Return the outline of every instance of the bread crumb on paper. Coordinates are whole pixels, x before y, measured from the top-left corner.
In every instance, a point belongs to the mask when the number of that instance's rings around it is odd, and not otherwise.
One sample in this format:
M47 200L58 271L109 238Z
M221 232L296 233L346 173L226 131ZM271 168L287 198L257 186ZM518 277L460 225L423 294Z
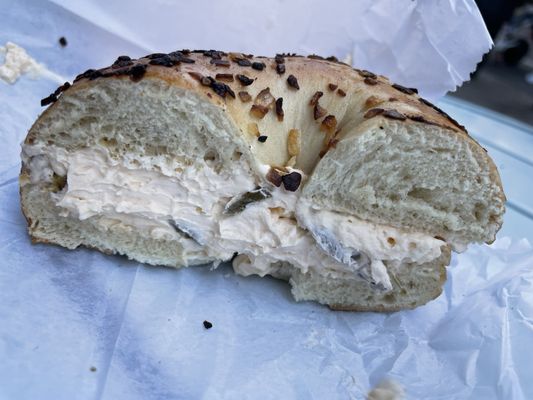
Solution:
M25 49L11 42L7 42L4 47L0 46L0 54L4 54L4 61L2 65L0 65L0 79L9 84L14 84L23 74L28 74L30 78L35 79L42 77L49 79L58 83L63 83L66 79L49 70L42 64L39 63L27 53Z
M397 382L393 380L389 379L383 380L370 391L367 396L367 400L401 400L405 399L405 394L403 389L401 385Z

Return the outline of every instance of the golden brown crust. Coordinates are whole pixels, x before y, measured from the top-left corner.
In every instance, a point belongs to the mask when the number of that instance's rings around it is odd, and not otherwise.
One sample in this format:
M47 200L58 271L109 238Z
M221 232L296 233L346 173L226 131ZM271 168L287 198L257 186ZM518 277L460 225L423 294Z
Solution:
M334 91L340 99L343 92L348 96L355 93L374 97L374 107L386 103L386 110L393 110L416 122L433 124L466 133L465 129L443 111L418 95L417 90L392 83L385 77L351 67L346 64L313 56L309 57L282 55L275 58L257 57L235 53L207 51L186 53L186 58L195 62L189 63L178 62L173 65L163 63L170 54L159 54L151 55L135 60L131 60L132 64L117 68L112 66L96 70L89 70L77 77L73 85L62 91L72 90L96 79L122 78L137 81L151 77L156 77L173 84L202 93L213 103L232 110L235 102L238 109L243 104L234 94L250 86L268 87L275 80L286 82L287 90L298 91L309 85L324 92L331 92L331 88L336 87ZM141 77L133 78L130 71L139 65L145 69ZM299 89L293 88L287 81L289 76L296 77ZM254 82L248 85L242 82L237 76L242 76ZM252 68L253 63L265 64L261 70ZM280 74L276 67L280 64L284 65L284 73ZM219 60L228 62L221 65L213 62ZM212 78L211 83L206 79L203 83L201 78ZM222 77L234 76L231 81L227 78L219 79ZM213 54L218 54L220 58L213 58ZM233 90L233 96L227 89Z

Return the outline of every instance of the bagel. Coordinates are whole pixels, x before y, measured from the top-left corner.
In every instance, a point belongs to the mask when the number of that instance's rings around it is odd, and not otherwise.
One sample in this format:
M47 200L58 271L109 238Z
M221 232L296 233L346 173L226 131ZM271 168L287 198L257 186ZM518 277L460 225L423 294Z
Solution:
M177 267L232 261L234 270L241 275L270 275L290 282L295 300L313 300L339 310L392 311L419 306L441 294L451 250L462 251L471 242L492 242L502 223L505 199L497 169L485 150L451 117L417 94L418 90L391 83L387 78L340 63L334 58L280 54L273 58L209 50L183 50L167 54L157 53L135 60L122 55L109 67L85 72L41 101L47 108L32 126L23 144L20 182L21 204L33 242L53 243L71 249L84 246L123 255L147 264Z

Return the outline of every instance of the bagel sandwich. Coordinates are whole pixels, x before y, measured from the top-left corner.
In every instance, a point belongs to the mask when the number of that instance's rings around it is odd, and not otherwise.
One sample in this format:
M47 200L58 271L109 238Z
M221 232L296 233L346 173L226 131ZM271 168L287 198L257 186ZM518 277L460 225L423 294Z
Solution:
M86 71L41 101L47 108L32 126L23 144L20 183L21 204L33 242L53 243L70 249L85 246L108 253L121 254L146 264L179 267L231 261L236 274L270 276L289 281L294 299L317 301L334 309L389 312L422 305L441 294L452 250L463 251L469 243L492 242L501 226L505 199L498 171L484 149L460 125L440 109L419 96L416 89L403 87L371 72L355 69L332 58L279 54L272 58L210 50L182 50L167 54L157 53L135 60L122 55L108 68Z

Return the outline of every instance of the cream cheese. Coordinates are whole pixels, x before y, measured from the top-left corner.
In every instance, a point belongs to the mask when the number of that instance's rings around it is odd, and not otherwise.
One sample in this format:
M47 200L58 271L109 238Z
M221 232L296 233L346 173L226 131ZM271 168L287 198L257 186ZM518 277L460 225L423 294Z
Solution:
M4 54L4 63L0 67L0 79L10 84L15 83L20 76L24 74L29 74L30 77L34 79L42 76L59 83L65 82L66 79L47 69L44 65L39 63L28 54L25 49L11 42L7 42L5 46L0 48L0 54Z
M97 146L72 152L53 146L23 145L23 158L31 169L31 182L50 181L54 174L67 177L67 184L63 190L51 195L56 205L61 208L61 215L82 219L92 218L101 230L106 230L118 224L147 237L181 241L186 251L203 251L207 257L228 261L235 253L241 254L232 261L235 271L242 275L256 274L262 276L276 273L281 262L288 262L305 273L309 271L334 277L370 274L370 279L385 289L393 289L383 260L422 262L433 260L440 255L440 247L444 242L422 234L404 232L391 227L377 225L335 212L315 209L300 197L300 191L290 192L282 188L268 187L269 197L250 203L241 211L231 215L224 214L225 205L233 198L257 188L252 172L244 163L234 165L231 171L224 170L217 172L202 159L186 167L178 161L162 157L136 157L118 161L110 157L105 147ZM360 257L352 262L344 262L317 244L317 235L319 231L336 239L341 249L351 255L356 252L373 256L370 260Z

